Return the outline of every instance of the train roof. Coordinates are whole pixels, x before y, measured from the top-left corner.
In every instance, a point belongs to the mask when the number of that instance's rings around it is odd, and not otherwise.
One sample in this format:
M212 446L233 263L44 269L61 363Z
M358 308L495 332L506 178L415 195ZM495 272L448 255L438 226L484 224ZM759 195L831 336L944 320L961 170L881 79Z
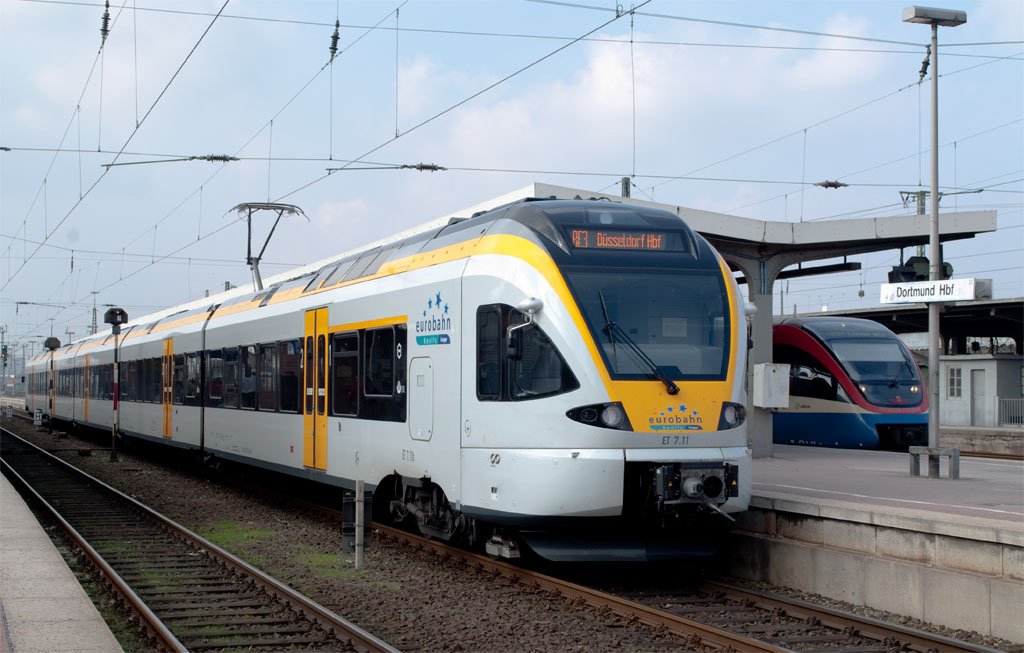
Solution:
M787 325L806 330L823 340L827 340L839 337L869 337L873 338L886 337L896 339L897 337L893 332L880 323L867 319L832 316L809 316L805 317L789 317L778 320L774 326Z
M685 253L701 267L717 268L717 258L707 241L687 225L678 215L662 209L599 199L581 199L525 198L464 218L449 218L445 224L419 232L405 232L389 240L378 241L344 253L315 267L307 266L269 279L264 289L239 288L150 314L131 321L132 335L137 336L172 323L234 306L237 311L287 300L372 276L391 262L479 237L484 233L511 234L529 237L555 255L559 250L568 257L572 248L566 239L564 228L568 225L670 231L682 233L678 253ZM498 220L507 220L514 224L506 228L492 228Z

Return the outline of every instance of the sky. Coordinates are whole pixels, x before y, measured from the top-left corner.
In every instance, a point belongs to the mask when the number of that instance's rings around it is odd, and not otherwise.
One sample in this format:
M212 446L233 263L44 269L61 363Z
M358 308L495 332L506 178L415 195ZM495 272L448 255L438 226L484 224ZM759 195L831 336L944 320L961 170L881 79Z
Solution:
M50 334L65 342L90 334L94 302L101 322L107 305L121 306L134 318L253 281L246 260L247 222L231 208L250 201L298 205L306 216L285 216L274 232L259 267L264 279L366 244L537 182L617 194L621 177L630 177L636 198L763 220L798 222L911 215L918 209L900 195L930 188L930 74L920 75L930 28L900 21L905 1L686 1L412 0L334 1L113 0L104 39L104 5L90 1L0 0L0 324L5 342L32 352ZM991 210L997 213L998 231L944 246L956 278L988 278L998 299L1024 295L1024 2L984 0L941 6L967 11L966 25L939 28L939 146L941 212ZM809 312L878 306L881 284L902 253L889 251L851 257L863 270L776 283L775 312ZM258 212L253 222L253 248L261 248L275 216ZM813 185L827 179L849 184L836 190ZM336 20L340 25L335 56L330 55ZM423 163L446 168L434 171L404 167Z

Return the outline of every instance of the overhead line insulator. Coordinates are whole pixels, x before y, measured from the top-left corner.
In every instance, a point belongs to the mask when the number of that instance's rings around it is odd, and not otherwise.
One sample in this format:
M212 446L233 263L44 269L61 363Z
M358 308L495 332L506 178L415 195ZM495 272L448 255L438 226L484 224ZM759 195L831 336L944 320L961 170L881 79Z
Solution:
M336 20L335 29L331 38L331 45L329 49L330 53L330 62L337 56L339 38L340 20Z
M929 43L926 47L926 52L925 57L922 62L920 71L919 72L919 82L923 81L927 73L929 67L931 55L931 46Z
M107 0L105 4L105 10L102 16L101 27L101 48L102 48L109 34L110 17L109 8L109 0Z

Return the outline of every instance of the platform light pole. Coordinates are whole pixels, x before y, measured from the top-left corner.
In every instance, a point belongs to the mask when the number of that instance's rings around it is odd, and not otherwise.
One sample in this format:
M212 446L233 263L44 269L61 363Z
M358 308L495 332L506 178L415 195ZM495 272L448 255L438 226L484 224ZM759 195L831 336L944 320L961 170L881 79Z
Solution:
M902 15L903 22L931 25L931 77L931 212L929 246L930 262L930 281L941 280L942 265L939 232L938 141L938 26L956 27L967 22L967 14L963 11L914 6L904 8ZM940 302L931 302L928 306L929 356L929 403L928 446L933 448L940 447L940 360L942 341L940 329Z
M104 322L111 325L114 338L114 355L112 375L113 383L113 411L110 462L118 461L117 446L117 438L119 430L119 337L121 326L128 321L127 313L123 309L115 307L107 310L104 317Z
M53 434L53 422L55 414L56 390L55 368L54 357L55 352L61 345L59 339L51 335L44 340L44 346L49 352L49 372L48 396L48 430L49 434Z

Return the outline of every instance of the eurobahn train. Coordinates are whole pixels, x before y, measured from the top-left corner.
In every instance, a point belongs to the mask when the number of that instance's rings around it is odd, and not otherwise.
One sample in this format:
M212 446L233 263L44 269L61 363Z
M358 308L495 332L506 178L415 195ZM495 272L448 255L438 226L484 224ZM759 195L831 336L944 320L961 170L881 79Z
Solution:
M919 368L906 345L890 330L871 320L829 316L784 318L773 326L773 361L790 364L790 405L773 413L774 443L865 449L907 450L909 446L926 445L928 438L928 402Z
M523 543L550 560L639 560L674 559L713 552L733 515L749 507L752 468L745 416L746 314L729 267L704 239L671 212L598 200L522 200L412 236L353 253L306 274L251 292L133 322L119 336L120 385L114 390L114 335L94 335L32 360L28 405L62 420L111 430L116 393L122 435L197 451L201 456L259 466L350 490L361 479L373 493L373 517L414 522L425 535L471 544L503 558L521 555ZM56 385L48 397L51 364Z

